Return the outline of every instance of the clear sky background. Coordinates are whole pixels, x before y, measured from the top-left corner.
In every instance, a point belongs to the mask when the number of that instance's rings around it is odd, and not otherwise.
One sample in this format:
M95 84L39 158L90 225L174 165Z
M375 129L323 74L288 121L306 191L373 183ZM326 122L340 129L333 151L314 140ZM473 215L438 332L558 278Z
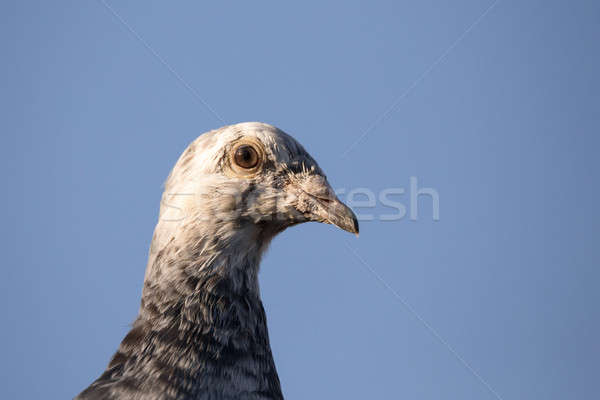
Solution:
M276 238L263 263L260 280L275 358L286 399L599 399L600 317L599 183L600 105L600 4L596 1L501 1L490 0L354 2L232 3L209 6L199 2L107 2L116 15L100 1L43 2L3 0L0 6L0 110L3 219L0 231L2 244L0 397L4 399L63 399L75 396L102 372L137 313L149 244L157 217L161 186L182 150L199 134L226 124L255 120L273 123L296 137L321 164L334 188L408 188L411 175L440 194L440 220L432 221L431 198L421 196L417 221L363 221L360 239L327 225L309 224L293 227ZM379 204L371 214L391 212ZM407 193L394 198L408 206ZM368 130L360 143L347 151Z

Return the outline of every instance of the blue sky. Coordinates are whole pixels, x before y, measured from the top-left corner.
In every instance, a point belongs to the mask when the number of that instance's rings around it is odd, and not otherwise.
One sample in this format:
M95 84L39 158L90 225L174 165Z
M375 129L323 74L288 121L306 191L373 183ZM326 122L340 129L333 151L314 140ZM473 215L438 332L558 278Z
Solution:
M13 399L60 399L74 396L100 374L137 313L148 248L157 216L161 186L180 153L199 134L229 123L259 120L277 125L298 139L320 163L335 189L367 188L377 195L386 188L405 188L405 193L392 198L409 206L410 177L439 194L439 220L434 220L430 197L419 196L419 218L381 221L390 210L377 201L373 221L362 221L360 238L321 224L303 224L277 237L263 263L260 278L274 355L286 398L550 399L598 398L597 369L600 350L598 211L600 100L600 4L592 1L480 1L322 2L207 5L196 2L120 2L108 1L2 2L0 9L2 148L4 223L0 229L4 267L0 294L3 306L1 397Z

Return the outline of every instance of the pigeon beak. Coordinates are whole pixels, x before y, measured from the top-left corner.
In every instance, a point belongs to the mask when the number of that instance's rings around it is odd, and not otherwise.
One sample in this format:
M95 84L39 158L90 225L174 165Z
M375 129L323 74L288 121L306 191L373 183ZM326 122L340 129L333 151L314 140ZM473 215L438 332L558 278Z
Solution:
M322 222L334 225L344 230L359 235L359 226L357 218L354 212L337 198L334 191L325 178L319 175L313 175L306 179L296 186L299 190L298 201L296 208L310 221Z
M348 206L343 203L336 197L332 199L315 197L315 201L319 204L318 208L315 214L322 222L328 223L336 226L346 231L359 235L359 226L357 218L355 214Z

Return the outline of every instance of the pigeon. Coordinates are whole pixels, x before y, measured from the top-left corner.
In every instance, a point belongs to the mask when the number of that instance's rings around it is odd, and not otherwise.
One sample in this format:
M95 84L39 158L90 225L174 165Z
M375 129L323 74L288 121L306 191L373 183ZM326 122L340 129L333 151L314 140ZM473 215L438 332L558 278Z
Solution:
M204 399L209 400L241 399L263 400L284 399L270 346L265 312L260 297L258 275L261 258L274 236L291 226L310 221L327 223L358 235L359 227L356 216L351 209L339 200L319 165L296 140L278 128L264 123L248 122L223 127L203 134L193 141L181 155L166 181L159 214L150 248L139 313L102 375L74 399L81 400L119 399L144 400Z

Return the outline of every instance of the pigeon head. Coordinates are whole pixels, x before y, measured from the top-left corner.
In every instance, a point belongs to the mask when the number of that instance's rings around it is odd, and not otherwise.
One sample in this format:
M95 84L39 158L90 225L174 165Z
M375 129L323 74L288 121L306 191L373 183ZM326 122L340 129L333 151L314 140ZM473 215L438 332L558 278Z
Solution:
M224 127L201 135L183 152L166 181L159 216L150 250L146 280L167 282L163 274L169 259L194 259L193 264L205 269L212 264L241 266L251 259L251 264L257 266L262 254L276 234L293 225L311 221L333 224L346 231L357 234L359 230L357 219L353 211L338 199L319 165L296 140L276 127L263 123L249 122Z
M304 222L317 221L335 225L346 231L358 234L358 224L355 214L338 199L318 164L296 140L276 127L262 123L243 123L229 126L203 134L188 146L176 164L166 183L161 205L159 224L164 232L184 230L193 235L195 231L210 231L220 237L229 236L233 239L234 232L239 232L245 237L256 240L267 241L279 232L290 226Z

